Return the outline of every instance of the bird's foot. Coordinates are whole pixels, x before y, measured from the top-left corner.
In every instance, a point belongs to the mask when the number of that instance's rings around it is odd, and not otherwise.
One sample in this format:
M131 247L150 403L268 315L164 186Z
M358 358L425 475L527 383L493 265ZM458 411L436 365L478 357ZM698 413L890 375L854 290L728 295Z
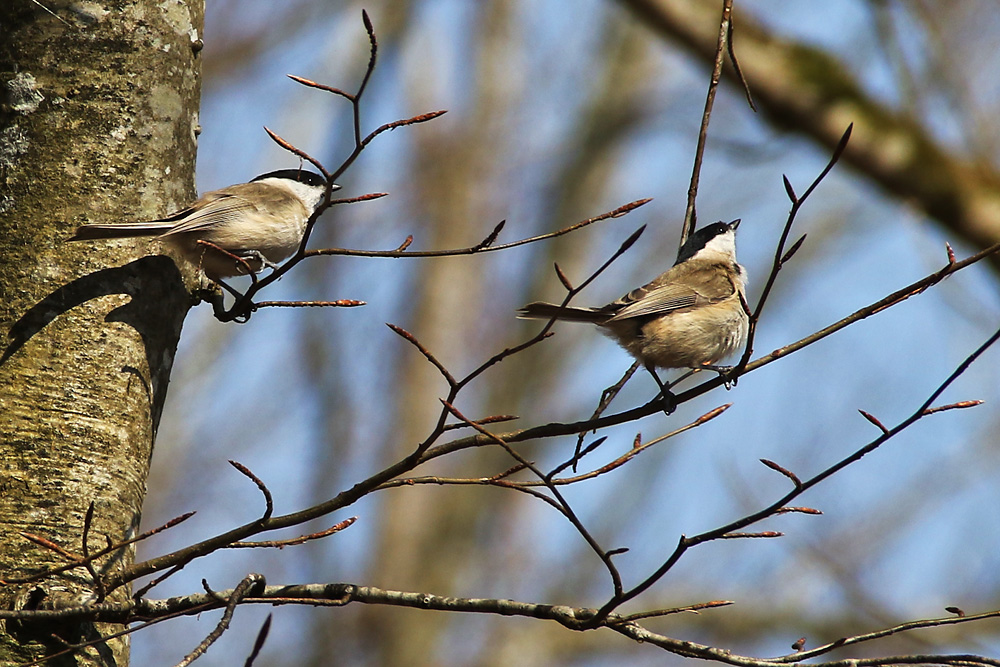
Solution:
M259 263L261 267L265 267L273 270L278 268L278 264L270 261L259 250L247 250L240 253L238 257L249 264L251 262Z
M666 416L670 416L676 409L678 405L677 400L674 394L664 387L661 390L659 398L661 403L662 411Z
M699 367L703 369L714 371L723 379L725 388L728 390L737 385L738 378L733 373L735 366L723 366L706 364Z

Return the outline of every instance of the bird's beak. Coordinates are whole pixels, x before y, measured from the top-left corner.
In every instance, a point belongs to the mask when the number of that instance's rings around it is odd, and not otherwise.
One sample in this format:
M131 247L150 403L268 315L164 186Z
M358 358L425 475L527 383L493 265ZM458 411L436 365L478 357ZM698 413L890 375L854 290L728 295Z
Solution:
M741 219L736 219L727 224L731 227L729 228L735 231L738 227L741 222Z

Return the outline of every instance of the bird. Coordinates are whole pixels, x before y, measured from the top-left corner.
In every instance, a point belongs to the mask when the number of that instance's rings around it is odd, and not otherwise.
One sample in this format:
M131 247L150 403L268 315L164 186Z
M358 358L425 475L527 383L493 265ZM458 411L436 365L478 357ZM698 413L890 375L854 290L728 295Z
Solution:
M326 192L340 189L338 184L328 184L320 174L300 169L283 169L262 174L247 182L207 192L189 206L158 220L119 224L89 224L80 226L69 240L76 241L154 236L174 246L184 258L202 269L209 278L219 283L222 278L247 274L247 269L257 274L264 266L272 268L295 252L301 244L308 220L326 196Z
M736 260L735 232L741 221L737 219L728 223L719 221L705 226L694 232L680 249L674 265L648 283L603 306L595 308L572 307L542 302L529 303L519 310L517 317L594 323L647 368L657 383L665 401L671 396L654 369L705 368L724 374L730 369L715 365L741 348L748 334L749 318L745 305L747 272Z

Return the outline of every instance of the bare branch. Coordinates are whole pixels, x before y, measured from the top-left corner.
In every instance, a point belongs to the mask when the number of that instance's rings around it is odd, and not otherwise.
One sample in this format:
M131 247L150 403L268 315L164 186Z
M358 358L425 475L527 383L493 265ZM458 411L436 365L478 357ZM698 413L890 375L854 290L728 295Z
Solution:
M179 516L158 527L145 532L137 536L111 545L93 554L87 559L70 553L48 540L30 533L20 532L22 536L39 545L54 550L73 562L65 565L56 567L30 576L4 579L3 583L11 584L20 583L27 583L43 579L84 565L84 560L94 560L115 551L153 536L163 531L173 527L194 516L195 512L192 511Z
M172 597L164 600L134 600L53 610L0 610L0 619L33 619L49 621L71 619L126 623L141 619L155 619L150 622L231 606L234 599L240 597L236 604L289 604L342 607L352 603L373 604L462 613L481 613L551 620L573 630L583 630L598 613L597 609L515 601L507 599L446 597L424 592L404 592L344 583L267 586L238 597L237 589ZM823 655L841 647L863 643L891 635L920 629L980 621L1000 617L1000 609L977 614L914 621L838 640L814 649L777 658L754 658L684 640L673 639L647 630L635 622L645 618L677 613L694 612L730 605L730 601L720 600L671 609L628 615L609 614L600 624L633 639L651 644L674 654L745 667L764 667L797 662ZM1000 667L1000 661L975 655L909 655L851 659L849 664L864 667L907 664L976 665ZM817 667L843 667L845 662L811 663ZM259 575L249 575L241 584Z
M599 221L621 217L647 203L653 199L647 198L634 201L610 211L576 223L555 231L503 244L484 247L479 244L463 248L423 251L405 251L412 239L401 247L394 250L384 251L331 248L306 251L305 256L331 255L344 256L397 258L401 257L418 258L455 256L499 251L562 236Z
M68 567L73 567L82 564L83 558L64 549L54 542L44 537L40 536L24 531L19 531L19 535L31 542L37 545L50 550L75 563ZM14 578L8 578L3 580L6 583L22 583L21 580ZM47 575L54 571L46 571Z
M367 305L367 302L358 300L345 299L330 301L264 301L253 304L254 310L269 307L356 307Z
M332 182L331 174L319 160L293 145L276 133L264 126L264 130L272 140L282 148L302 159L309 162L317 168L323 176L327 183Z
M756 331L758 321L784 262L788 260L805 240L804 235L786 254L785 247L792 226L801 207L838 162L849 141L853 128L853 124L846 129L826 166L813 181L801 197L795 196L787 177L783 177L787 193L792 200L792 205L787 217L785 225L777 243L772 267L760 296L757 306L750 318L748 334L744 352L730 377L738 377L746 368L752 354Z
M939 412L957 409L964 409L974 407L983 404L984 401L976 399L978 400L968 400L941 406L926 409L922 412L925 416Z
M354 101L355 96L340 89L313 81L305 78L290 74L286 74L287 77L305 86L314 88L335 94L345 98L349 101Z
M759 459L764 465L773 470L780 473L793 482L796 487L800 487L802 483L800 479L795 474L774 462L767 459Z
M727 45L729 57L741 86L744 91L749 107L755 112L757 112L757 108L753 100L749 85L736 56L734 40L735 22L730 16L727 37Z
M527 460L501 439L497 437L478 424L469 420L452 405L445 401L441 403L458 419L466 422L499 445L513 458L521 465L530 470L543 482L558 503L559 510L570 522L585 541L603 562L611 578L615 596L620 595L623 589L620 574L611 559L611 555L598 544L560 492L555 484L551 480L551 475L545 475L531 462Z
M441 362L410 333L401 327L390 323L385 323L391 330L411 344L435 367L448 383L450 387L455 388L459 384L454 377Z
M243 548L275 548L282 549L287 546L293 546L298 545L332 535L341 531L352 525L357 521L358 517L354 516L342 521L327 529L298 537L284 540L280 540L249 542L235 542L224 547L230 549Z
M715 60L711 76L699 132L691 178L688 190L687 201L679 246L683 247L689 237L693 232L697 222L696 201L710 118L716 93L721 77L730 29L732 9L732 0L724 0L717 41Z
M874 425L885 434L887 434L888 430L875 416L863 410L858 409L859 413L867 420Z

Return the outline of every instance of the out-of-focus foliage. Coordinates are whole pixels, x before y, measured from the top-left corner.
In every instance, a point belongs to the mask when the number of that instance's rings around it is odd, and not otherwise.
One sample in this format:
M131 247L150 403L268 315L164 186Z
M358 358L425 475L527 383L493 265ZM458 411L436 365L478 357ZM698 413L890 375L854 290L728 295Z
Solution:
M526 301L563 295L551 262L580 281L640 224L650 225L642 241L583 294L579 302L602 304L657 274L673 262L709 66L659 38L614 1L365 2L380 40L380 59L363 112L367 128L426 111L449 109L443 119L382 135L341 180L346 196L386 190L385 200L337 208L320 221L312 245L391 249L413 234L413 250L473 245L506 218L503 241L552 230L645 196L656 200L635 213L550 242L489 255L435 260L315 258L276 284L272 298L366 300L364 309L259 311L246 326L216 324L206 306L193 313L186 329L156 447L145 523L150 526L194 508L199 516L143 546L148 556L253 517L258 492L225 463L236 458L268 482L280 511L291 511L331 496L413 448L435 420L445 388L435 370L382 323L401 324L458 374L537 329L512 315ZM787 533L781 540L716 543L696 550L639 602L644 609L731 598L736 606L650 623L657 631L758 655L784 654L800 635L813 645L855 632L944 613L947 604L972 612L997 606L1000 524L986 508L997 507L997 351L991 351L943 400L983 398L988 405L930 419L805 497L823 517L787 516L762 527ZM657 566L682 534L700 532L774 501L788 482L758 463L766 457L806 477L859 447L875 435L858 407L892 424L915 408L1000 322L995 275L976 267L927 293L678 410L613 429L596 456L608 459L629 448L638 429L649 439L723 403L735 404L722 418L644 454L621 470L566 491L584 521L605 544L631 548L616 560L633 583ZM278 551L221 553L187 568L151 593L162 596L233 585L248 572L263 572L271 583L346 581L403 590L598 606L610 590L602 566L565 521L543 503L498 489L425 487L388 490L356 505L357 524L324 541ZM208 3L199 185L204 191L295 163L266 138L264 124L332 166L350 150L349 105L284 78L288 72L350 90L365 70L367 44L357 3L235 1ZM995 170L998 163L997 82L984 80L1000 30L992 4L839 0L824 3L737 1L737 7L779 34L825 49L861 80L872 98L912 114L937 140ZM260 665L534 665L663 664L663 653L608 633L573 634L551 623L376 607L278 609ZM797 339L942 266L944 235L904 203L886 198L860 174L839 167L805 208L797 229L810 237L783 275L759 330L759 354ZM803 188L825 164L827 153L753 115L738 90L722 87L715 109L698 209L702 222L740 217L740 258L749 271L753 304L787 210L781 174ZM592 328L563 324L551 340L490 370L458 405L467 415L518 414L522 425L583 419L632 360ZM216 621L210 616L161 624L135 637L134 664L166 664L181 657ZM957 650L997 654L995 626L984 624L900 637L877 645L879 653ZM240 608L232 629L200 662L231 666L247 654L266 609ZM503 452L485 449L440 462L426 473L485 477L510 467ZM527 445L525 455L543 464L565 458L575 443L571 438ZM651 399L656 387L638 374L612 407L624 409Z

